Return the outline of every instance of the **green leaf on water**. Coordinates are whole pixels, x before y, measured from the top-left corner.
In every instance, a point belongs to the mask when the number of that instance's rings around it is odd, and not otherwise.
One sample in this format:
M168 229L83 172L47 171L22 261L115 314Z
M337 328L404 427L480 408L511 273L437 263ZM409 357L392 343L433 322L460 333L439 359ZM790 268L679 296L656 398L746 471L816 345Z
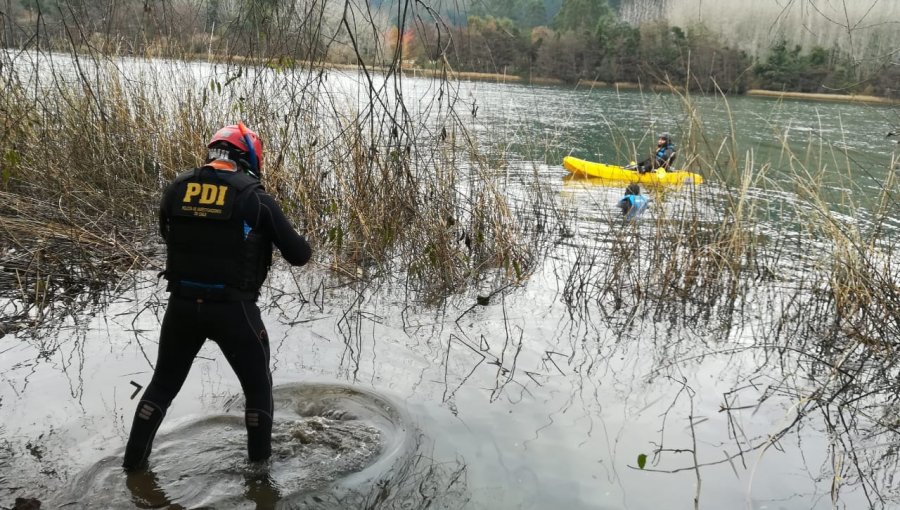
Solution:
M638 466L640 469L644 469L646 464L647 456L646 454L639 454L637 458L637 462Z

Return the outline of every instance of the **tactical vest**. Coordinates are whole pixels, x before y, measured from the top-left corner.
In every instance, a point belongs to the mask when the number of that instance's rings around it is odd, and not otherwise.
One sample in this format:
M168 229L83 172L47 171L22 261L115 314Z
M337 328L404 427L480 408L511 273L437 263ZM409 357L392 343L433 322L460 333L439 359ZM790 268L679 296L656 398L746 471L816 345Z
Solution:
M240 172L218 171L206 166L182 173L173 182L163 207L169 221L167 236L167 261L165 273L168 283L167 290L180 296L213 300L255 300L271 263L272 251L271 241L248 225L237 211L260 186L258 180Z
M663 167L664 165L674 163L675 157L675 147L671 144L667 144L657 150L655 157L657 167ZM667 159L667 153L671 148L671 153Z
M644 195L626 195L621 201L627 201L629 204L625 210L625 215L626 219L633 219L639 215L647 208L648 200Z

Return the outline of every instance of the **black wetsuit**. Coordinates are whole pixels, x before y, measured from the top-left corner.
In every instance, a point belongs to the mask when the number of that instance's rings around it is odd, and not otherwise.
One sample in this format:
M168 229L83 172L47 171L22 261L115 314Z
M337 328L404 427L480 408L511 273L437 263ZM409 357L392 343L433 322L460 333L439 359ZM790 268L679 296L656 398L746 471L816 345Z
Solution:
M181 176L167 187L160 208L160 233L167 242L168 256L166 274L170 299L161 327L157 362L152 379L138 403L122 466L130 470L141 468L146 464L156 432L170 404L185 382L194 359L207 338L217 343L240 381L246 399L245 420L248 436L248 452L251 462L270 457L273 407L268 338L256 302L259 286L266 277L273 243L291 265L303 265L311 258L311 248L305 239L294 230L275 201L255 180L249 181L246 175L207 166ZM245 269L244 279L221 274L234 268ZM255 243L250 257L239 247L249 239ZM240 258L254 260L242 266ZM234 235L233 230L242 227L243 232ZM190 204L192 198L205 206ZM224 239L217 248L218 237Z

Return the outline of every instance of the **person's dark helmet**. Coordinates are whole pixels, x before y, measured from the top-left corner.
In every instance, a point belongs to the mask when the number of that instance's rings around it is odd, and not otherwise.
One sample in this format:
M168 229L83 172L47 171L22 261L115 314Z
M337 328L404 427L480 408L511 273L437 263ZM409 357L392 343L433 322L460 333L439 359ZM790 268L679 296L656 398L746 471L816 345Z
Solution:
M625 195L633 195L635 196L640 195L641 192L639 184L633 183L627 186L625 190Z
M671 144L672 142L672 138L669 132L663 132L659 134L658 139L664 140L666 144Z
M263 168L263 143L256 133L240 123L223 127L214 134L207 146L209 150L207 160L219 159L225 157L243 166L257 177L261 176Z

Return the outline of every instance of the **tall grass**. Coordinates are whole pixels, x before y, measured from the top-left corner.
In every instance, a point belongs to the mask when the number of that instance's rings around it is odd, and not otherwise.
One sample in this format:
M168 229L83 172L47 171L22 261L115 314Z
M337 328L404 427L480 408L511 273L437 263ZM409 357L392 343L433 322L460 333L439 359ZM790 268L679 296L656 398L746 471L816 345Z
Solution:
M409 288L430 302L464 290L488 273L510 282L522 281L534 268L551 230L523 229L509 203L510 185L491 167L498 161L457 120L452 97L439 98L441 114L410 117L421 98L405 99L401 75L343 74L323 68L271 68L223 64L206 73L197 64L72 55L68 57L7 52L3 66L20 72L7 74L0 123L5 127L0 144L4 157L0 190L7 198L0 207L0 221L9 234L2 246L18 262L6 265L8 279L16 268L15 284L6 286L5 296L20 302L52 302L61 295L78 293L119 272L137 267L160 267L160 248L155 237L156 211L162 187L178 172L202 163L206 141L219 126L244 119L266 138L266 167L262 181L316 246L316 262L334 270L336 275L367 279L403 274ZM540 184L536 195L522 191L524 203L536 203L544 222L554 223ZM52 257L38 257L39 247L52 240ZM160 71L173 78L158 80Z
M900 437L893 401L900 388L900 354L897 349L900 278L896 248L898 187L894 161L884 161L884 179L865 207L852 197L874 192L863 185L869 172L842 148L819 138L802 151L795 151L784 136L780 161L762 161L734 135L723 136L707 132L691 95L680 96L685 124L680 152L695 155L687 165L707 178L706 185L674 194L651 189L655 204L642 221L623 224L593 245L578 246L562 295L573 317L586 322L599 309L603 321L621 334L641 324L678 325L683 333L654 339L660 352L687 352L686 359L698 359L745 351L759 360L759 371L768 374L766 391L758 395L757 372L742 374L722 410L738 423L742 411L726 406L731 397L747 393L753 401L785 395L793 404L790 421L773 429L770 437L759 439L735 437L737 457L753 450L763 451L804 426L824 426L830 435L834 457L847 459L834 465L836 503L842 489L855 488L867 497L873 509L900 498L900 487L882 476L899 462L894 446ZM771 175L776 164L782 174L777 180Z

